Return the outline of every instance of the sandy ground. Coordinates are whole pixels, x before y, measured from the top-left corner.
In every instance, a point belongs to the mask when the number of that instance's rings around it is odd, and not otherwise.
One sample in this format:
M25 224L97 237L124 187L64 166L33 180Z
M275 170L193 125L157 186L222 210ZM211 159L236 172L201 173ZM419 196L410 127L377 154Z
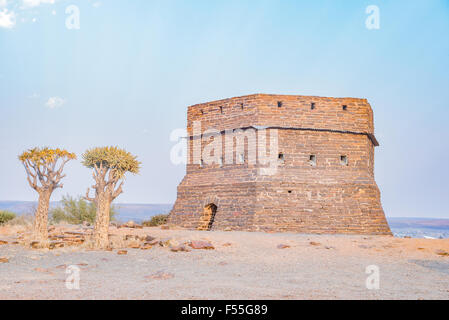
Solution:
M449 251L449 240L399 239L391 237L369 236L332 236L289 234L275 234L240 232L210 232L179 230L162 230L158 228L120 229L114 231L121 233L150 235L159 239L170 237L174 243L192 240L208 240L215 246L214 250L192 250L188 252L173 252L168 248L157 245L148 250L127 249L127 255L118 255L116 250L99 252L74 247L51 250L38 250L10 244L0 245L0 257L8 258L10 262L0 263L0 299L449 299L449 256L443 253ZM80 270L80 290L70 290L66 288L66 268L70 265L77 265ZM379 266L379 290L367 290L366 285L366 268L371 265ZM0 230L0 239L8 240L8 236ZM291 246L283 249L277 247L281 244Z

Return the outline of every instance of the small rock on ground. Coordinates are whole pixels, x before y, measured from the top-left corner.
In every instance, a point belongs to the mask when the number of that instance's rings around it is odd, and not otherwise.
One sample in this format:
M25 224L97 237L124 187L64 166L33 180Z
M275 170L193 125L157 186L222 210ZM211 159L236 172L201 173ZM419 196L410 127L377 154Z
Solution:
M194 240L190 242L189 245L191 247L194 249L204 249L208 250L215 249L213 245L210 242L206 241L196 240Z

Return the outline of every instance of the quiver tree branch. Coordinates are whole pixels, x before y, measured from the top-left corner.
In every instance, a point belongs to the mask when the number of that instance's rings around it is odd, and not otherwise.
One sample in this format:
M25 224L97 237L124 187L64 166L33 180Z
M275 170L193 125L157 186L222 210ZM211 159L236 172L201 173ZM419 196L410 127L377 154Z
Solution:
M95 198L91 198L89 195L90 191L90 188L88 188L85 196L84 199L88 201L95 202Z
M121 181L121 182L117 189L113 192L112 199L113 200L114 200L122 193L123 193L122 187L124 183L124 181Z

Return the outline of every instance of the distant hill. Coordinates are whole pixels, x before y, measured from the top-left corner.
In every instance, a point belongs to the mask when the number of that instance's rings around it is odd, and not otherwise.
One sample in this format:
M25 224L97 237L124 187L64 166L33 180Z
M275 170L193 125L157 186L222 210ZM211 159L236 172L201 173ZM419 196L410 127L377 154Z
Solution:
M118 212L117 220L122 221L126 221L133 220L137 222L148 219L155 215L160 214L166 214L172 209L172 204L116 204L115 207L117 208ZM35 209L37 205L37 202L27 201L0 201L0 210L8 210L16 213L20 215L25 214L33 214ZM51 202L49 207L53 208L58 206L60 202Z
M442 219L420 218L395 218L391 217L387 219L389 224L392 231L395 236L400 237L409 236L415 238L449 238L449 219Z
M387 219L391 228L408 228L412 227L413 228L419 227L426 228L445 229L449 229L449 219L424 218L407 218L391 217Z
M117 204L116 207L119 213L119 214L116 218L121 221L125 222L126 221L133 220L137 222L148 219L155 215L160 214L168 214L171 209L172 209L173 205L171 204Z
M14 212L18 214L31 214L33 213L36 206L37 206L37 202L27 201L0 201L0 210L8 210ZM50 205L53 206L53 203Z

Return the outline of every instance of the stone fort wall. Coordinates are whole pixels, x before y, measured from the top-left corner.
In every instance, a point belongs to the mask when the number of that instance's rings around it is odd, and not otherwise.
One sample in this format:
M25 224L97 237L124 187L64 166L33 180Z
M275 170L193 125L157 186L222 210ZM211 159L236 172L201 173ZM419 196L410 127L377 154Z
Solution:
M178 197L169 217L170 223L193 229L198 227L205 207L213 202L217 207L211 230L234 230L318 233L391 234L380 201L380 193L374 178L374 148L378 143L374 136L373 115L372 110L366 99L293 96L257 94L200 104L189 107L187 125L190 161L186 175L178 187ZM259 169L267 166L249 161L251 151L257 156L256 145L249 143L245 138L244 163L238 163L239 153L234 149L232 163L201 164L194 156L194 139L202 139L202 149L212 140L208 137L194 136L194 121L201 123L201 133L214 127L225 142L224 130L244 128L255 131L255 141L260 142L258 129L265 128L268 133L275 130L278 138L278 150L272 150L267 137L266 149L268 153L277 152L277 169L275 174L268 175L261 174ZM226 155L224 143L221 155Z

